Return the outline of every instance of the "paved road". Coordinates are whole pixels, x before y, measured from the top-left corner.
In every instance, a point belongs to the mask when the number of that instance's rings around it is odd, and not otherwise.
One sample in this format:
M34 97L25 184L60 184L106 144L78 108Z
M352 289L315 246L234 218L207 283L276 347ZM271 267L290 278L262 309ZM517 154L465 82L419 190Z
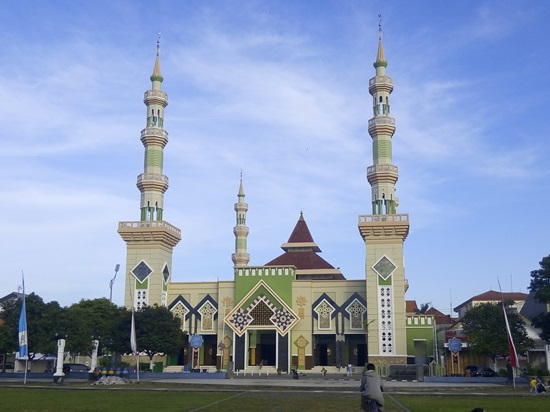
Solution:
M159 383L189 385L229 387L247 387L252 388L257 387L306 388L317 388L321 390L328 388L333 390L354 391L359 389L360 375L347 376L338 374L324 376L315 374L302 375L297 379L293 379L291 375L256 375L236 376L232 379L222 379L223 374L207 374L195 379L192 374L176 376L178 374L159 374L141 373L140 381ZM456 388L471 391L476 388L503 387L502 383L479 382L426 382L404 381L385 381L384 385L390 391L404 391L409 392L441 389L446 388ZM0 385L7 384L17 384L23 382L23 374L0 374ZM51 374L27 374L27 383L52 383L53 379ZM74 374L65 378L65 383L87 383L87 374ZM521 387L524 384L517 384Z

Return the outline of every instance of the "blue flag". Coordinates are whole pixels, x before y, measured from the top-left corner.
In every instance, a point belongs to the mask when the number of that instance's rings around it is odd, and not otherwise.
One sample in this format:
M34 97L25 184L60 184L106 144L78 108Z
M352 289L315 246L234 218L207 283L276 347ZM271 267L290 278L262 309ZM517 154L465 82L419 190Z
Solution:
M22 305L20 317L19 322L19 333L18 337L19 341L19 358L28 358L28 351L27 328L26 315L25 296L24 275L22 275L23 283Z

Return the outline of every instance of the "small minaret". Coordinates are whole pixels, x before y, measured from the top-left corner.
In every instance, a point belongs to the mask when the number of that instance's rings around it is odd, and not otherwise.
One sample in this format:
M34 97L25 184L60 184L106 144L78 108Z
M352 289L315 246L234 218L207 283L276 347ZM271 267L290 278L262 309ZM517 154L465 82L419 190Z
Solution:
M390 116L390 95L393 90L392 78L386 75L387 62L385 58L382 43L382 35L381 24L379 24L379 34L378 49L375 64L376 76L369 81L369 92L373 98L373 118L369 120L368 132L372 138L373 164L367 171L367 179L371 186L372 198L372 214L395 214L398 206L398 200L395 195L395 184L398 179L398 167L392 164L392 138L395 131L395 119Z
M181 230L163 220L164 204L164 194L168 188L168 177L163 174L163 151L168 141L168 134L164 127L164 110L168 103L168 95L160 89L163 79L160 69L160 32L159 34L154 68L150 79L152 83L151 90L146 91L143 100L147 108L146 127L141 132L141 141L144 147L144 172L137 177L137 186L140 191L140 221L119 222L118 232L127 244L125 306L139 309L147 305L157 304L167 306L167 292L172 270L172 255L173 249L181 239Z
M407 286L404 267L403 244L409 232L409 219L407 214L397 214L398 199L395 195L395 184L398 179L398 168L392 162L392 138L395 131L395 119L390 116L390 95L393 90L392 78L386 75L387 62L383 51L381 23L379 25L378 48L374 67L377 73L369 81L369 92L373 98L373 117L368 122L368 131L372 139L373 157L373 165L367 168L367 179L371 186L372 202L372 215L360 215L358 227L366 247L366 282L368 337L368 351L369 361L387 361L391 363L405 363L407 354L405 328L405 293Z
M234 268L242 267L246 267L250 259L250 256L247 252L247 237L249 233L249 229L246 225L246 213L248 209L248 204L244 202L245 193L244 193L242 179L242 172L241 175L238 196L238 200L234 207L236 214L236 225L234 228L233 232L235 236L235 253L232 254L232 260L234 264Z
M164 194L168 187L168 179L163 173L163 150L168 141L168 133L163 129L164 121L164 111L168 103L168 95L160 89L163 79L160 69L160 37L157 41L157 50L154 68L150 79L152 83L152 89L146 92L144 96L144 102L147 107L146 127L141 134L141 140L145 148L144 167L144 173L138 176L137 185L141 193L141 221L162 221L164 205Z

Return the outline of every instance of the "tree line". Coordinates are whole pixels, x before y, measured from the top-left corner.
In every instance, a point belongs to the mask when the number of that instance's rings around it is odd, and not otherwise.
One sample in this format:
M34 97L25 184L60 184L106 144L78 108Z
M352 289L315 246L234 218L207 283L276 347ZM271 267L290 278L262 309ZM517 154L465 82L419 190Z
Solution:
M57 339L62 338L66 340L65 350L73 356L80 355L91 356L93 346L92 341L98 339L100 351L104 353L131 353L130 341L131 325L131 311L123 307L119 307L105 298L89 300L84 299L77 303L67 307L61 307L57 301L46 302L38 295L32 293L26 296L26 307L29 360L34 360L37 354L57 354ZM155 305L146 307L135 312L135 325L137 348L140 353L146 353L151 359L156 354L177 355L183 346L184 335L181 329L181 321L173 316L168 308ZM19 319L22 305L21 299L4 302L0 315L0 354L14 353L18 348Z

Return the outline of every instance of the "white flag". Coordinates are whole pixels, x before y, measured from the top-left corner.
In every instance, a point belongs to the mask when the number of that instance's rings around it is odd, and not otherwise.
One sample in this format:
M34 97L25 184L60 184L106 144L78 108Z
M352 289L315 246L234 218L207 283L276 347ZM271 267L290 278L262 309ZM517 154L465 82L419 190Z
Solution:
M135 328L134 311L132 310L131 328L130 343L132 351L134 354L137 352L137 346L136 337Z

